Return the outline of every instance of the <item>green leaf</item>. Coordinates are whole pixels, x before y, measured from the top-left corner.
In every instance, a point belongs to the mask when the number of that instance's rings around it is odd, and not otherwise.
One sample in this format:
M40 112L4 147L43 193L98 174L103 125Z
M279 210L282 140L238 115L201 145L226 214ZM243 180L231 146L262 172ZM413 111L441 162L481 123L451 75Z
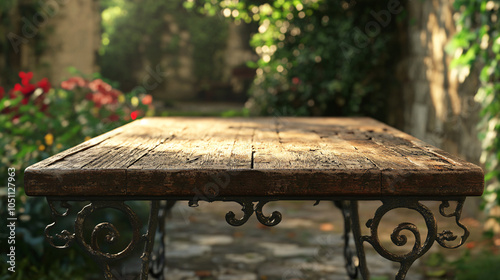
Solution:
M483 82L488 82L490 78L490 66L488 65L486 66L484 66L481 71L480 76L480 80Z

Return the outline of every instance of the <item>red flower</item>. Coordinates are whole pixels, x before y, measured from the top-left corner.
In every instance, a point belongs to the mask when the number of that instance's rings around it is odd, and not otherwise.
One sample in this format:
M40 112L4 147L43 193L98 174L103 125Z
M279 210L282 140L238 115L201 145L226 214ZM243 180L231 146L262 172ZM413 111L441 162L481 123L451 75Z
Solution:
M293 77L292 79L292 83L296 85L298 85L300 83L300 79L297 77Z
M19 72L19 76L21 79L21 83L26 86L27 84L28 86L29 82L33 77L33 72Z
M41 80L36 84L37 88L41 88L42 89L44 93L46 93L50 90L51 86L51 85L47 78L44 78Z
M44 78L41 80L35 85L31 84L30 81L33 77L33 72L19 72L19 76L21 79L21 84L15 84L14 89L14 91L19 91L24 95L28 97L33 93L36 88L41 88L45 93L49 91L51 87L50 83L49 83L47 78ZM25 101L23 101L23 104L25 104Z
M133 111L130 115L132 119L133 120L134 120L138 117L139 111Z
M13 88L9 90L8 95L10 99L14 99L22 96L21 104L26 105L32 100L35 105L40 107L42 113L48 109L48 105L44 103L45 100L44 93L46 93L50 90L51 86L47 78L44 78L35 84L31 84L30 82L33 77L33 72L19 72L19 76L21 79L21 83L15 84ZM6 113L19 112L19 106L12 108L4 108L0 113ZM18 114L13 117L12 121L17 123L22 115ZM3 98L5 95L5 90L0 87L0 98ZM33 94L39 89L36 95Z
M27 95L31 94L36 88L34 85L30 84L22 84L24 85L19 84L15 84L14 89L14 91L20 91L22 94Z

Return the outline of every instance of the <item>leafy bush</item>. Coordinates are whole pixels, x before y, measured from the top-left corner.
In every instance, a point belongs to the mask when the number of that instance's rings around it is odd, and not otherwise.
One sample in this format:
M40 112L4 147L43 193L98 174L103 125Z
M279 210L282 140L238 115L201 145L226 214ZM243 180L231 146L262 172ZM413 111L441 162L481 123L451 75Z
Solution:
M198 5L198 10L207 13L215 9L221 10L224 16L233 18L237 21L256 22L260 25L251 42L261 60L253 66L257 68L257 75L250 93L249 107L253 113L268 115L368 115L383 119L390 86L394 84L392 74L392 62L398 52L390 45L396 25L394 20L402 14L403 7L399 6L396 13L389 13L386 2L360 1L341 2L331 1L312 1L283 0L270 2L256 0L236 1L221 1L214 5L211 0L189 1ZM381 22L373 15L383 10L390 15Z
M485 189L483 205L488 212L492 207L500 205L500 139L499 134L500 128L500 22L497 18L500 6L500 1L479 0L475 1L456 0L453 5L458 12L456 19L457 32L448 46L448 52L455 56L452 65L462 81L472 73L480 72L480 87L474 99L482 105L480 129L480 137L482 141L483 151L480 161L485 164L486 172L485 180L487 184ZM495 218L500 222L500 217Z
M500 274L498 273L497 266L500 261L500 255L493 253L489 251L484 251L477 255L472 256L468 250L467 254L455 263L456 267L456 280L474 280L479 279L500 280Z
M43 234L45 226L51 222L51 216L46 201L41 198L26 197L23 187L23 171L27 166L44 159L54 154L135 119L153 113L151 95L142 95L138 96L134 93L123 94L108 83L99 78L89 80L79 77L74 77L62 83L60 88L53 88L46 78L36 83L30 82L34 74L20 72L21 83L16 84L11 90L7 91L0 87L0 152L1 159L0 170L0 182L7 183L7 168L16 168L16 208L18 215L16 257L16 279L83 279L81 275L89 276L84 264L83 254L76 254L73 248L63 254L56 252L44 241ZM6 207L2 206L0 210L0 216L6 217ZM6 261L2 260L0 267L6 272Z

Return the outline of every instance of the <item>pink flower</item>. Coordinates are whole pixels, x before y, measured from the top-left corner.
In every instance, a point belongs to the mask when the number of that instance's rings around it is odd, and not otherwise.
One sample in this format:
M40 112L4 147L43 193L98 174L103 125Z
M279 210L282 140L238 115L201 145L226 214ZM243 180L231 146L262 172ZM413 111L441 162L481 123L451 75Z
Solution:
M100 91L111 91L112 89L111 85L108 84L100 79L96 79L88 84L88 86L91 90L95 92Z
M73 90L76 86L80 87L84 87L87 86L87 81L80 77L72 77L67 80L62 82L61 84L61 88L68 90Z
M142 99L142 103L146 105L147 105L151 104L153 99L151 95L147 94L149 95L147 95Z

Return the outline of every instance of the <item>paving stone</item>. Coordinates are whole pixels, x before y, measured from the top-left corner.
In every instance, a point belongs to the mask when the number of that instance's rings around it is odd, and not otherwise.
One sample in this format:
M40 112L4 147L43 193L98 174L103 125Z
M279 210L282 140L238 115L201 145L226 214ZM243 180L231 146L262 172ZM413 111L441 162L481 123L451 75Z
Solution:
M318 251L318 247L300 247L296 244L269 243L264 242L259 244L259 246L263 247L271 251L274 256L279 257L283 257L304 256L312 256L317 255Z
M167 269L164 271L164 275L165 279L170 280L199 280L199 277L195 275L195 271L188 271L176 269Z
M225 258L230 261L240 263L253 264L262 262L266 260L266 256L256 253L247 253L243 254L226 254Z
M284 229L287 228L296 228L300 227L309 228L313 227L315 225L314 222L308 219L296 218L286 218L288 219L284 219L279 225L280 227Z
M255 273L245 272L237 272L233 271L228 274L220 275L217 278L217 280L257 280L258 278L256 274Z
M220 245L231 244L234 240L235 239L231 236L223 235L196 235L192 237L192 240L198 243L198 244L211 246L216 245Z
M211 251L211 247L204 245L195 244L180 242L173 242L167 246L166 253L166 258L190 258L194 257L201 256Z
M332 272L345 273L344 262L343 258L339 257L334 260L326 262L309 261L304 259L291 259L286 261L285 264L286 264L297 269L314 271L317 272L326 272L330 273Z
M258 268L258 274L261 278L263 277L267 278L276 277L280 277L277 279L283 279L290 280L296 278L300 278L304 277L303 272L299 269L282 264L274 263L266 263Z

